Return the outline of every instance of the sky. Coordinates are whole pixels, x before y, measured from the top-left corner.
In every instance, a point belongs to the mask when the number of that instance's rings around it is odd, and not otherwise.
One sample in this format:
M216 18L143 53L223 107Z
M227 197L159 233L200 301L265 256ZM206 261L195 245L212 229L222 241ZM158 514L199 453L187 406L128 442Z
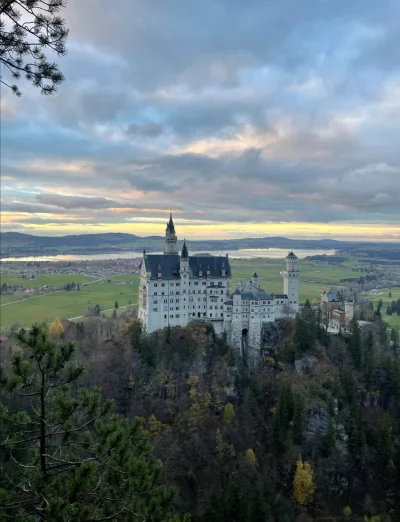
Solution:
M29 83L21 82L21 99L1 88L1 230L43 235L107 232L125 232L141 235L162 235L171 210L179 236L191 239L280 236L304 238L330 238L352 240L400 241L400 32L398 28L400 5L398 0L132 0L70 0L62 14L70 30L67 56L56 59L66 79L54 96L44 96Z

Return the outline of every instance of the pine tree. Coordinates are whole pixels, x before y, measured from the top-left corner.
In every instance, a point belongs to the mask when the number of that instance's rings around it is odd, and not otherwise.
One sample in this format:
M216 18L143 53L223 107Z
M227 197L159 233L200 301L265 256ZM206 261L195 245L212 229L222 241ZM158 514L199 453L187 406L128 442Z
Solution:
M299 445L302 443L303 437L303 426L304 420L303 409L303 405L301 397L298 397L294 403L293 422L293 442Z
M369 332L366 339L364 343L364 375L367 389L370 389L374 382L374 370L373 347L374 345L372 332Z
M119 307L118 301L116 301L114 307L116 309L120 308Z
M40 87L42 94L53 94L64 78L57 65L47 60L44 51L48 50L54 55L62 56L66 54L65 46L68 30L65 26L65 22L57 13L66 6L65 0L6 0L2 0L0 7L0 63L13 79L19 79L21 75L32 82L35 87ZM17 96L21 94L16 84L11 85L2 79L3 75L3 70L0 77L0 83L11 89Z
M353 363L356 369L361 369L362 353L361 342L360 329L357 321L354 317L350 322L350 329L351 337L349 343L349 348L353 361Z
M72 343L56 343L50 340L46 331L36 325L27 333L22 330L17 336L20 348L14 352L11 377L7 378L1 366L0 383L20 404L19 410L9 411L5 405L0 405L0 424L3 428L0 448L6 457L3 473L8 483L0 489L0 519L32 522L51 521L58 522L71 521L82 522L118 519L131 522L143 519L160 522L178 520L170 508L176 491L159 484L161 464L154 456L140 419L130 421L111 414L112 401L103 401L98 388L89 391L79 386L79 380L86 371L83 366L74 362L74 347Z
M326 433L323 439L323 444L325 452L329 455L334 448L335 446L335 432L333 423L332 419L329 419L326 431Z

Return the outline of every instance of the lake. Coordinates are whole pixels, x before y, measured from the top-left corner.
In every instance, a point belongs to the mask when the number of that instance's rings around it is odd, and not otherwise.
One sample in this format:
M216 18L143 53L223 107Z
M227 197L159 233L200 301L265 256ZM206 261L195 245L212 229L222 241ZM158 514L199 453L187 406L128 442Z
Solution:
M142 252L120 252L122 253L67 255L45 256L31 256L15 258L14 257L6 258L2 258L1 261L20 261L24 262L35 261L71 261L94 260L109 260L121 258L126 259L142 258ZM284 258L288 253L290 249L278 248L268 248L264 249L248 249L220 251L211 251L210 255L220 255L225 256L227 253L231 259L238 259L242 258L251 259L261 258L278 259ZM333 255L337 252L332 249L295 249L295 254L301 259L314 255ZM190 252L191 255L205 253L204 252ZM160 254L163 252L150 252L156 254Z

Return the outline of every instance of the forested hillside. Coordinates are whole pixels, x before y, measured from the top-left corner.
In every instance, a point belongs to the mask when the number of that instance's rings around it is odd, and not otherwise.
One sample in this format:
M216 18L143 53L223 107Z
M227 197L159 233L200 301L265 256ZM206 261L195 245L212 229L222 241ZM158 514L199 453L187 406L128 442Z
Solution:
M99 384L104 396L115 400L115 407L122 420L140 417L146 434L163 466L157 478L158 488L176 487L177 497L156 490L157 505L167 505L165 520L174 512L181 517L186 513L196 522L283 522L321 520L400 521L400 447L399 440L400 370L398 338L390 340L380 314L375 314L372 323L361 329L353 322L351 335L330 337L307 305L300 316L273 324L264 333L264 352L258 368L251 370L235 356L224 340L216 337L211 326L194 322L186 328L171 328L148 335L142 333L138 322L107 318L79 323L66 323L46 334L61 343L73 342L76 349L72 358L88 368L78 381L91 389ZM3 379L2 403L14 410L23 405L22 398L15 395L16 383ZM5 374L9 376L12 351L24 369L23 355L27 349L11 349L16 340L2 343ZM11 475L16 467L9 445L3 444L1 469ZM13 491L13 503L21 495L2 473L0 477L0 488ZM154 473L155 462L146 454L140 476ZM159 520L146 505L141 507L149 516L142 520ZM70 390L73 397L78 397L79 386L73 385ZM7 442L7 424L0 437ZM82 488L82 505L88 492ZM106 520L87 517L73 520ZM79 449L75 449L77 459L83 457ZM122 514L119 519L134 520ZM20 448L19 459L25 458Z

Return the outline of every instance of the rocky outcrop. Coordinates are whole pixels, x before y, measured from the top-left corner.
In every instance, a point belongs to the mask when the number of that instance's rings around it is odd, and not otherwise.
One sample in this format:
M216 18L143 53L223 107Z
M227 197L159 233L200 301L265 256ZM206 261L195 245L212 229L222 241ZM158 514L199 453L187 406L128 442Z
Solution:
M296 372L300 375L303 375L311 371L315 366L318 362L318 360L315 356L311 355L307 355L303 357L302 358L295 361L295 368Z

